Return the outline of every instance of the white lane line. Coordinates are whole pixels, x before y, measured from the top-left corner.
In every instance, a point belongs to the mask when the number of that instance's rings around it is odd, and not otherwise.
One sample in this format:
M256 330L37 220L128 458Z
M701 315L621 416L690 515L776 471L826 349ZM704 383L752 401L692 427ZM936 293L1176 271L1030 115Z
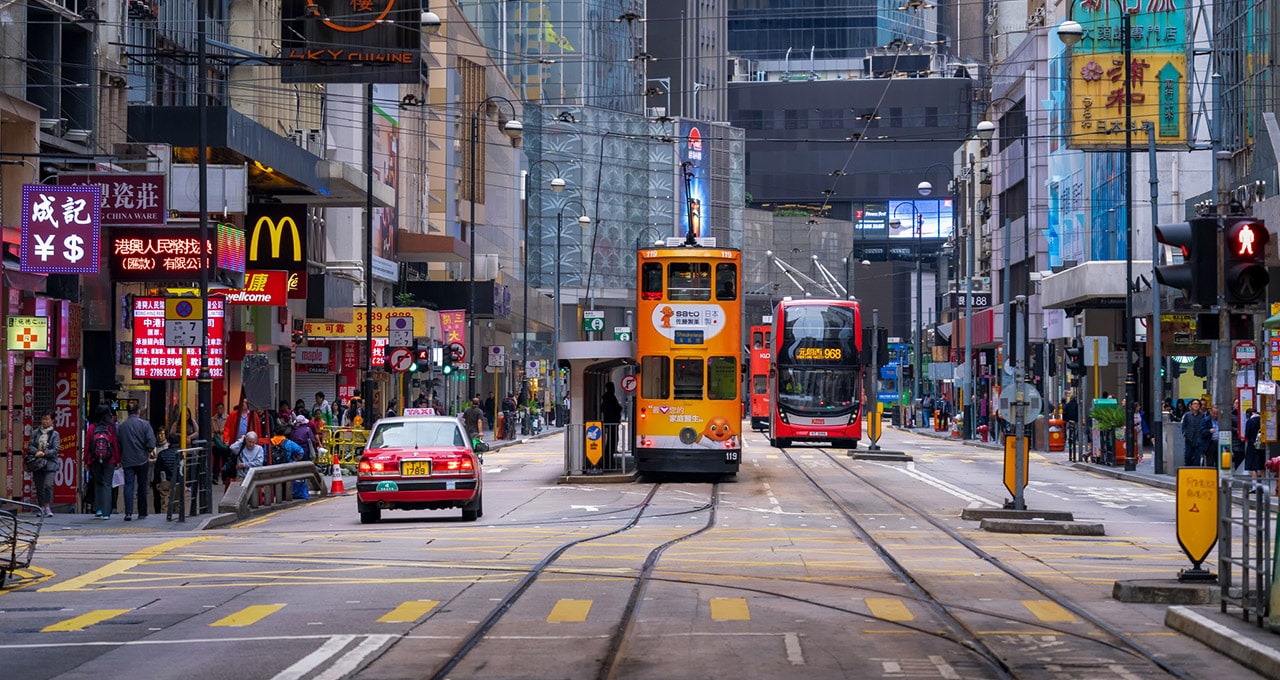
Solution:
M801 647L798 634L792 632L784 633L784 641L786 649L788 661L794 666L805 665L805 661Z
M216 643L228 642L235 643L270 641L327 640L335 636L328 634L309 635L234 637L161 640L103 641L67 642L53 643L33 643L0 645L0 651L14 649L69 648L74 647L123 647L138 646Z
M929 659L934 665L944 680L961 680L961 675L957 672L947 663L943 657L939 656L930 656Z
M353 635L338 635L329 639L317 649L274 676L273 680L299 680L346 647L356 637Z
M905 467L881 464L885 468L897 470L906 475L963 500L970 501L977 501L993 507L1002 507L1002 504L961 488L930 475L917 469L914 462L908 462Z
M384 634L370 635L355 648L341 657L323 673L317 676L315 680L340 680L356 670L365 659L385 645L392 639L399 636Z

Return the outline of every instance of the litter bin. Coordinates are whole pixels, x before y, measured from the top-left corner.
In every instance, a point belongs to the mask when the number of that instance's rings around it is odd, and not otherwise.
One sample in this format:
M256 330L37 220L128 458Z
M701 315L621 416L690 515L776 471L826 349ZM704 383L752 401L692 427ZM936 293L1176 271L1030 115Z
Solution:
M1048 450L1052 452L1061 452L1065 450L1065 425L1063 420L1056 418L1049 418L1048 441Z

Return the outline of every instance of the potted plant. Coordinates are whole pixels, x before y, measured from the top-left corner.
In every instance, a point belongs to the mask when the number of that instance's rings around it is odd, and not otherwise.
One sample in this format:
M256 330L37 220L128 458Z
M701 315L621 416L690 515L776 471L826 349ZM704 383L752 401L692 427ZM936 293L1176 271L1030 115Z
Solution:
M1114 461L1117 447L1122 445L1125 420L1125 411L1115 404L1105 404L1093 407L1089 413L1094 428L1100 431L1100 439L1103 450L1112 454L1106 457L1107 461Z

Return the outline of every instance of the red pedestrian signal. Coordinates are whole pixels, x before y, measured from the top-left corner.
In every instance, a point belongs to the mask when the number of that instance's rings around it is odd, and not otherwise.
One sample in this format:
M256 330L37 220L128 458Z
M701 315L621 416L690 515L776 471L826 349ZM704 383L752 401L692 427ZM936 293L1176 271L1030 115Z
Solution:
M1224 229L1224 293L1227 304L1242 306L1254 305L1264 301L1269 280L1269 273L1266 267L1266 247L1269 241L1269 233L1263 220L1250 217L1229 217Z

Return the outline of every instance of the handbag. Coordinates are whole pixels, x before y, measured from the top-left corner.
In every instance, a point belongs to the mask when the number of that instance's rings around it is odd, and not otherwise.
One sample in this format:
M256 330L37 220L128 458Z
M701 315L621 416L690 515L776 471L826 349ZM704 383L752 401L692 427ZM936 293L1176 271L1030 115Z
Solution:
M121 468L115 468L112 477L112 487L117 488L123 486L125 482L124 470Z
M60 463L58 458L56 455L52 457L48 457L44 458L45 472L56 472L60 467Z

